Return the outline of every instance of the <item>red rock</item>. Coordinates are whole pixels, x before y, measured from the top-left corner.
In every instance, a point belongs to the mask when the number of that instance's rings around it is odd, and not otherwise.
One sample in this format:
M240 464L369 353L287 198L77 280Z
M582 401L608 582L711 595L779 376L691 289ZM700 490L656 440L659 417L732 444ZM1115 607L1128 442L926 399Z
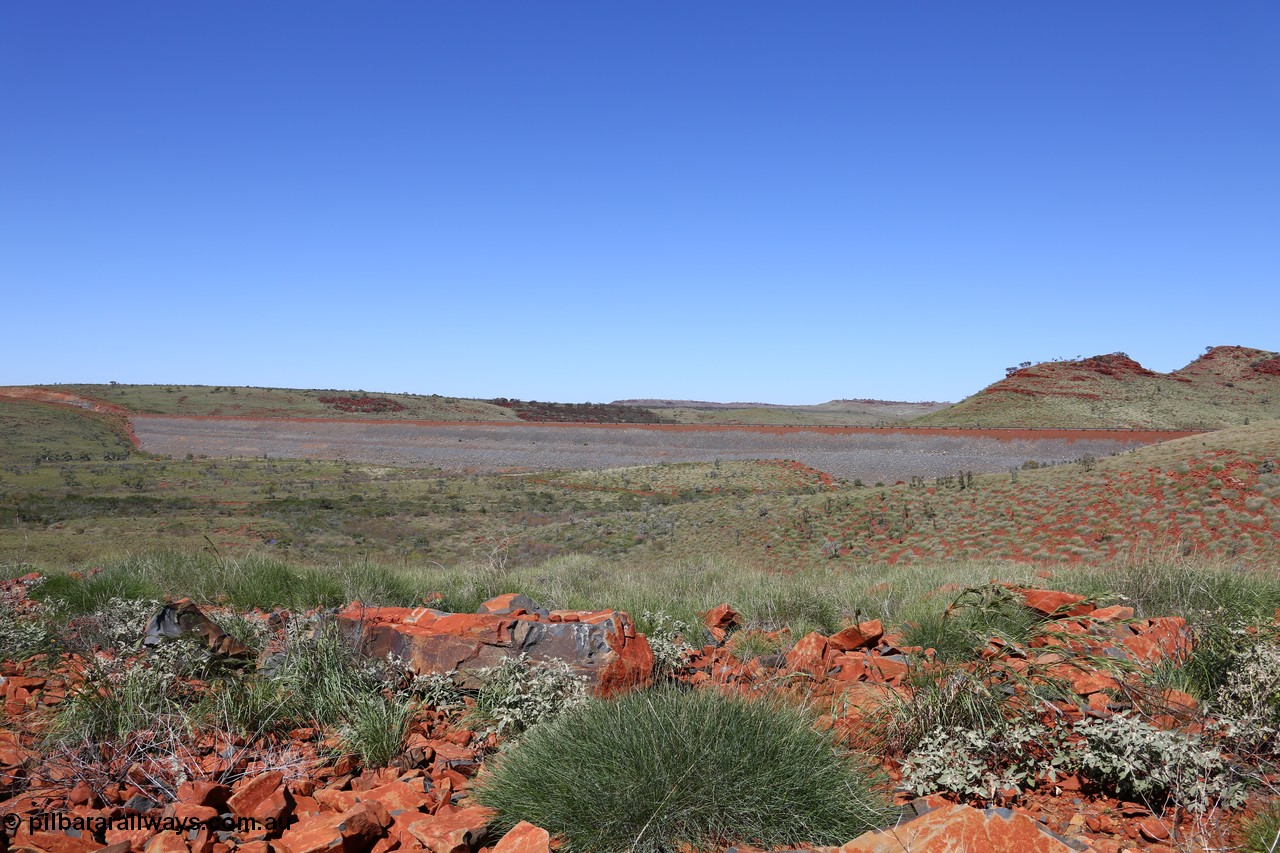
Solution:
M790 670L798 672L807 672L820 679L824 678L828 669L828 656L830 652L827 637L814 631L800 639L786 655L786 667Z
M165 811L178 821L186 821L192 823L205 823L219 815L219 810L213 807L180 802L169 805Z
M1170 708L1186 712L1193 712L1197 710L1199 706L1198 701L1191 695L1175 689L1168 689L1161 693L1162 700Z
M367 608L354 603L338 614L339 623L352 633L360 635L366 651L377 658L391 653L407 661L418 673L456 671L463 687L479 687L477 671L523 653L534 661L564 660L576 674L587 677L598 696L608 696L650 683L654 656L645 636L636 632L627 614L613 611L564 612L541 618L536 614L455 614L424 608Z
M314 798L320 805L334 812L343 812L355 806L360 800L359 792L339 790L332 788L323 788L315 791Z
M87 833L75 835L52 831L41 831L32 833L18 832L9 844L12 851L27 850L42 851L42 853L92 853L103 846L95 841L92 836Z
M985 853L1071 853L1072 848L1033 819L1006 809L979 810L965 805L951 805L934 809L895 827L866 833L839 848L839 853Z
M1088 603L1085 596L1059 591L1034 589L1014 588L1014 592L1021 596L1024 602L1029 608L1047 616L1059 615L1080 616L1089 614L1093 609Z
M1169 830L1159 818L1153 816L1139 820L1137 826L1139 832L1144 839L1151 842L1159 842L1169 839L1170 835Z
M375 803L362 803L340 814L315 816L298 822L283 832L279 844L284 853L324 853L331 850L340 853L367 853L385 834L390 821L385 811Z
M118 828L116 829L108 829L105 834L105 840L109 846L123 844L133 851L142 851L153 834L153 830L145 828L138 828L132 829Z
M1050 672L1051 676L1068 682L1073 692L1079 696L1087 696L1106 690L1116 690L1119 686L1118 682L1106 674L1073 666L1068 665L1055 667Z
M293 805L293 798L283 784L283 774L279 771L269 771L253 778L233 793L227 804L231 812L238 816L250 818L265 826L281 828Z
M185 782L177 789L177 799L183 802L221 809L225 807L232 792L228 786L209 781Z
M1143 635L1136 635L1123 638L1121 642L1138 662L1155 663L1160 661L1163 656L1159 644L1151 638Z
M74 786L67 796L67 802L72 805L92 805L97 799L95 792L86 782L81 781Z
M217 837L208 825L200 827L194 838L188 835L188 844L192 853L214 853L214 848L217 843Z
M1134 618L1134 608L1117 605L1113 605L1095 610L1089 614L1091 618L1100 621L1106 622L1128 620Z
M547 611L526 595L515 593L507 593L488 600L482 603L476 611L480 614L505 615L517 616L527 614L547 616Z
M144 853L190 853L187 843L178 833L170 831L164 831L156 834L145 846Z
M492 809L476 806L454 811L447 815L436 815L408 824L407 832L433 853L467 853L482 844L487 835L487 821L496 814Z
M1156 643L1162 659L1181 659L1190 653L1193 642L1193 634L1182 617L1158 617L1150 620L1147 628L1141 634Z
M493 849L493 853L550 853L550 837L547 831L535 825L522 820L512 828L497 844Z
M870 678L892 684L899 684L909 672L908 665L897 657L873 656L867 657L867 665Z
M118 842L104 846L97 851L97 853L129 853L130 849L131 849L129 843L127 842Z
M727 604L721 604L704 613L702 619L705 627L717 642L724 642L730 632L741 626L739 614Z
M870 620L846 628L831 636L828 641L832 648L838 651L848 651L874 647L884 634L881 620Z
M393 816L406 811L419 811L432 800L420 779L417 784L398 781L389 783L360 793L359 801L377 800Z
M852 682L867 680L870 672L868 666L869 656L862 652L848 652L839 654L833 656L830 662L833 667L838 667L833 677L839 681Z
M0 730L0 766L8 768L16 767L25 764L33 754L23 748L18 733L6 730Z

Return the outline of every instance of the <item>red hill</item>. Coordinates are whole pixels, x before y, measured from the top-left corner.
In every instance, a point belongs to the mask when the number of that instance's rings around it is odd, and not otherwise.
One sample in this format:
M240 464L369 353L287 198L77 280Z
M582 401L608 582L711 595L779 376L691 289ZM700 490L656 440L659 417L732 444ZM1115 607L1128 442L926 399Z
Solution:
M912 421L917 425L944 426L1208 429L1280 417L1280 355L1274 352L1237 346L1213 347L1185 367L1167 374L1150 370L1121 351L1077 360L1048 362L1009 369L1008 376L946 410Z

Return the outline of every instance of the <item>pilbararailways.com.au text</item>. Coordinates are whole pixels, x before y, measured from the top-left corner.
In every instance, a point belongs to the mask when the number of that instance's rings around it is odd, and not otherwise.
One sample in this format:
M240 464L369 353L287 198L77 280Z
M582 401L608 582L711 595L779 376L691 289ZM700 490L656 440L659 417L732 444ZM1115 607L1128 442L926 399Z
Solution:
M194 831L206 826L215 831L274 831L283 828L275 819L268 818L260 822L249 818L224 815L202 820L194 817L179 818L132 814L111 816L85 816L54 813L28 815L8 814L0 818L0 823L12 833L24 825L28 832L65 832L69 830L98 834L113 830L134 831L138 830L171 831L182 833Z

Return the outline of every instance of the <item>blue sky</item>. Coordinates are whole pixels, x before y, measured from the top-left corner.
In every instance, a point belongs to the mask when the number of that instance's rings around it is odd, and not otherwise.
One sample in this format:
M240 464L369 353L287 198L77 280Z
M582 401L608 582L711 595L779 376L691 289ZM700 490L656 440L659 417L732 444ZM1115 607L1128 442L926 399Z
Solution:
M324 387L577 401L638 397L814 402L835 398L958 399L997 379L1015 362L1124 350L1155 370L1175 369L1217 343L1280 348L1280 5L1273 2L865 2L162 2L80 3L33 1L0 3L0 283L6 320L0 338L0 384L100 381Z

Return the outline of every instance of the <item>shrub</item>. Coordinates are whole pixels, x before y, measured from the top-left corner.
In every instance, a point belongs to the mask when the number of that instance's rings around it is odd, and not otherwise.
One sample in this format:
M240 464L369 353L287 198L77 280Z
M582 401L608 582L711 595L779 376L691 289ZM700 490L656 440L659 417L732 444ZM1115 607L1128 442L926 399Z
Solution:
M904 768L904 783L921 796L939 791L949 791L965 797L992 800L1000 789L1033 787L1040 777L1055 773L1069 762L1069 754L1064 747L1065 737L1062 731L1031 720L1019 720L985 729L955 728L940 728L928 735L912 753Z
M287 623L284 650L270 660L263 675L272 681L284 700L284 718L323 726L342 721L363 698L380 692L384 685L382 666L361 655L349 637L332 624L308 625L304 619L295 618Z
M645 611L641 617L639 629L645 633L654 655L654 670L657 675L665 675L675 673L685 665L689 657L696 650L685 640L691 633L691 625L660 611L655 612Z
M1280 644L1262 639L1255 635L1247 635L1245 644L1231 661L1223 683L1213 703L1233 751L1263 752L1273 754L1279 749L1276 738L1280 728Z
M657 853L686 845L699 849L739 842L769 849L803 841L837 845L885 821L888 809L873 789L870 772L835 751L831 735L817 731L803 711L777 703L730 696L711 691L683 691L666 688L631 694L616 700L592 702L532 731L510 751L497 757L475 786L478 800L498 811L498 823L507 828L523 818L565 838L569 851Z
M132 735L172 725L173 721L180 721L178 728L190 729L190 722L181 685L172 674L145 666L133 666L114 672L99 671L90 674L81 687L59 706L49 731L49 738L53 743L67 745L79 742L98 743L125 741Z
M401 674L396 684L392 685L403 698L414 698L424 706L442 709L454 708L463 705L464 692L454 680L457 670L440 673L415 674L408 670L407 664L389 655L388 660L393 672Z
M46 625L44 607L37 607L34 611L22 612L13 602L0 599L0 659L12 661L23 660L32 655L51 648L53 643L53 639Z
M70 648L91 655L96 648L117 654L136 651L140 648L148 622L160 606L159 602L153 599L141 599L113 596L104 601L97 602L91 611L68 619L63 632L64 640Z
M504 660L500 665L479 671L482 685L477 694L472 716L478 723L492 725L499 733L518 734L558 715L563 711L585 704L587 700L586 679L575 675L566 663L560 660L544 663L531 662L525 655Z
M1198 737L1161 729L1125 714L1117 714L1105 720L1085 720L1075 725L1075 731L1084 736L1082 747L1073 753L1077 767L1092 780L1113 790L1122 798L1155 804L1157 812L1167 800L1194 813L1202 813L1216 805L1238 807L1244 803L1244 787L1234 780L1230 767L1217 750L1205 747Z

